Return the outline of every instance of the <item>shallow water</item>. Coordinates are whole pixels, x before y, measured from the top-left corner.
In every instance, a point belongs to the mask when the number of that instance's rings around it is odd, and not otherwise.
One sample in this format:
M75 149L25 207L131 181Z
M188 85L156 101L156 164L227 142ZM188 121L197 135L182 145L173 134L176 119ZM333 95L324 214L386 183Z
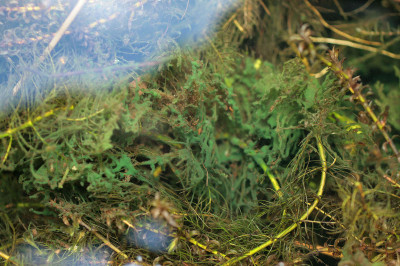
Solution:
M2 0L0 4L0 35L0 89L2 93L0 99L0 110L4 111L18 103L29 104L44 98L49 91L55 88L67 87L71 90L92 87L102 88L127 75L137 76L172 57L184 47L202 43L206 34L212 34L212 29L215 24L237 1L233 0L133 0L91 0L87 1L53 0L14 1ZM70 25L64 31L60 30L74 11L77 16L72 18ZM61 37L52 50L48 47L57 35Z

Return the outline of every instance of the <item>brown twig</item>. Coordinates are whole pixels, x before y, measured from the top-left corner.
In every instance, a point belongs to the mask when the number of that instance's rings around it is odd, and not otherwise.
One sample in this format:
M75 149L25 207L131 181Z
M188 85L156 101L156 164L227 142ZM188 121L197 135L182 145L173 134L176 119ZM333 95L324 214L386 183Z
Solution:
M128 259L128 257L125 253L120 250L104 237L100 234L94 229L92 228L81 220L79 222L80 226L81 225L86 228L86 229L92 233L98 238L106 245L112 249L117 253L122 256L126 259Z
M365 4L358 8L354 10L349 12L346 12L343 14L348 15L354 15L360 12L362 12L370 6L375 0L368 0Z
M383 44L380 42L369 41L359 38L352 36L332 26L326 21L325 20L320 13L308 0L304 0L305 4L316 14L320 21L322 25L336 33L341 36L345 38L350 40L368 45L373 45L378 46Z
M271 14L270 10L268 8L262 0L258 0L259 4L263 7L264 11L270 16Z
M400 54L396 54L385 50L369 46L345 40L336 39L332 38L318 37L314 37L310 36L311 41L318 43L324 43L335 44L350 47L367 51L375 53L379 53L394 59L400 59ZM300 40L302 39L299 35L295 35L290 39L295 40Z

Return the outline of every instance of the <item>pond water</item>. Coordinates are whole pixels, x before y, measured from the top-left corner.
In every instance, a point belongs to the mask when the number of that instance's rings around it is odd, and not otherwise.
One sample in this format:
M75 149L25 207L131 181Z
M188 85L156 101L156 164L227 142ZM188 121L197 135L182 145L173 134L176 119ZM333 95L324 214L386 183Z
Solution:
M123 76L130 75L136 76L169 59L185 45L201 44L207 34L212 34L212 29L218 19L235 5L236 0L65 0L1 0L0 5L0 78L0 111L5 111L20 103L24 105L43 99L48 92L56 88L81 89L106 87Z

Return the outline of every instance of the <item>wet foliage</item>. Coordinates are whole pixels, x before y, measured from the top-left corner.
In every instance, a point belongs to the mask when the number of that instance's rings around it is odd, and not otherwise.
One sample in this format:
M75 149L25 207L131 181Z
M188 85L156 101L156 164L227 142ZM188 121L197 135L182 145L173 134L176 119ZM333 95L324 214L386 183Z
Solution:
M355 265L395 265L399 263L400 163L399 118L400 74L397 42L400 5L397 1L369 1L365 5L346 6L346 1L293 1L283 3L277 1L243 0L219 22L216 33L207 33L203 45L192 48L178 44L172 54L145 73L132 71L106 81L103 89L72 79L48 92L41 101L29 106L17 105L12 113L4 113L0 122L0 256L5 264L48 265L191 265L195 264L250 265L302 264ZM182 15L186 5L170 12ZM375 68L381 65L380 70L372 77ZM94 45L98 39L88 36ZM364 75L371 86L364 83Z

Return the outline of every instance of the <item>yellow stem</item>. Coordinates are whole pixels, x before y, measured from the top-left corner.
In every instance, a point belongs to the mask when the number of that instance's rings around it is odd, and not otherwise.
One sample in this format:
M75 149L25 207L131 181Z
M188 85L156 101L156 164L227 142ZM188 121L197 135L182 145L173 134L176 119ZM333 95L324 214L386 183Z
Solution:
M307 218L310 214L316 207L319 202L322 195L326 180L327 164L326 160L325 153L321 140L319 136L316 136L317 144L320 158L322 166L321 180L318 192L317 193L317 197L313 203L307 211L300 217L299 221L293 224L268 241L250 251L239 257L234 258L224 263L223 265L232 265L244 259L249 257L262 250L274 243L288 234L296 228L297 228L300 223Z

